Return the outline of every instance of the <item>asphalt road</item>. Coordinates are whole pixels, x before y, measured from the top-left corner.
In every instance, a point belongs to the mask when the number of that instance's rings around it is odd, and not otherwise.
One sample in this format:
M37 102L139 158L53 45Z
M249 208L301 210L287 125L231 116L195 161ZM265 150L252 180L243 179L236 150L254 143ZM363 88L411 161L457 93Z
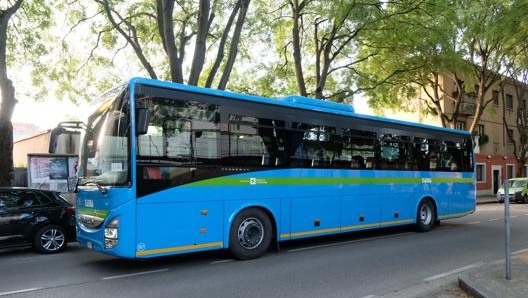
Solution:
M504 258L504 205L494 204L479 205L475 214L459 219L446 221L429 233L417 233L409 227L370 232L354 233L342 236L282 243L280 252L271 252L258 260L242 261L233 260L228 253L222 251L154 259L143 261L120 259L98 254L72 244L65 253L54 255L40 255L29 249L16 249L0 250L0 297L138 297L142 298L165 297L226 297L233 298L270 297L347 297L370 298L384 296L441 282L465 270ZM528 205L512 204L511 214L512 236L512 252L528 249Z

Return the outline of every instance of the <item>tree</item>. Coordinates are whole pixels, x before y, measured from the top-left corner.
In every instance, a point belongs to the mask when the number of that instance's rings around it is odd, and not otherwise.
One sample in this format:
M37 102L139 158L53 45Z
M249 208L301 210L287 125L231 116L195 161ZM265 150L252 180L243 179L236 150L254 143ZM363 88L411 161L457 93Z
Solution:
M1 95L0 110L0 167L3 171L0 171L0 186L10 186L13 178L13 129L11 121L12 115L16 104L15 93L15 89L12 82L8 77L7 64L7 49L8 29L9 23L14 14L19 10L24 0L17 0L13 3L9 2L7 7L0 7L0 91Z
M276 80L295 81L290 84L296 86L296 94L340 102L353 96L355 92L353 83L356 64L360 61L355 54L360 34L374 22L379 15L380 10L379 1L346 1L289 0L282 2L277 11L279 16L273 25L274 34L281 59L280 65L275 68Z
M0 112L0 170L0 185L11 185L13 177L13 130L11 119L17 103L13 76L8 76L8 69L17 65L32 65L32 73L46 73L46 68L42 67L41 61L47 59L52 38L48 30L53 24L52 7L59 2L51 4L42 0L10 0L1 2L0 7L0 91L1 95ZM17 88L22 92L29 88Z
M516 97L519 101L516 110L516 120L515 127L520 138L515 138L513 133L514 129L511 127L506 118L506 111L503 109L503 121L509 142L513 145L512 150L518 164L516 177L523 177L523 169L528 151L528 125L527 98L528 92L527 88L528 84L528 22L522 17L525 12L524 5L517 3L521 6L512 5L512 18L517 13L520 21L517 25L519 29L513 34L509 35L509 47L510 51L507 55L507 63L505 63L505 76L499 92L502 98L503 108L506 109L506 95L503 87L508 83L513 85Z
M136 58L140 67L150 78L171 80L175 82L212 87L216 83L216 88L225 89L237 57L237 53L249 6L250 0L215 1L205 0L196 1L182 0L133 1L127 2L105 0L95 0L91 2L75 2L75 14L79 16L81 21L76 21L75 25L85 22L89 22L96 37L90 56L85 63L101 61L96 53L105 56L104 52L110 52L112 57L118 57L120 53L130 57L129 48ZM97 11L90 13L89 7L96 3ZM230 10L230 15L224 12Z
M463 101L472 98L474 102L471 121L467 129L473 133L484 110L491 101L486 95L488 90L500 81L506 55L509 51L505 36L516 31L517 27L508 19L512 18L511 1L490 0L482 1L469 0L465 1L434 1L424 0L416 4L412 1L406 5L403 0L387 8L396 15L397 11L408 10L407 5L418 5L418 8L411 13L400 14L400 18L389 18L365 38L365 45L362 49L362 55L372 56L361 67L362 74L360 82L371 100L370 104L376 109L387 106L396 107L406 106L406 101L417 97L419 89L424 96L420 98L426 113L436 115L444 127L454 127L460 116ZM442 77L450 78L458 92L451 94L443 89ZM444 109L446 102L452 102L454 107L453 113Z

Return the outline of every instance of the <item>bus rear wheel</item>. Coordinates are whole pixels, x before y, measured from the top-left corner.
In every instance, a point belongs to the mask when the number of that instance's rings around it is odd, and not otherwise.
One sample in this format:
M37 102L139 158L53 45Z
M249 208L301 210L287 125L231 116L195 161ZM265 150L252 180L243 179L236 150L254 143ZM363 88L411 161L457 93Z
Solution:
M436 210L433 202L429 199L425 199L420 202L418 207L417 214L417 220L416 227L419 232L426 232L432 230L437 221L436 218Z
M231 226L230 233L229 246L232 253L236 258L243 260L258 258L266 252L270 246L272 237L272 224L267 214L263 210L254 208L244 210L237 215Z

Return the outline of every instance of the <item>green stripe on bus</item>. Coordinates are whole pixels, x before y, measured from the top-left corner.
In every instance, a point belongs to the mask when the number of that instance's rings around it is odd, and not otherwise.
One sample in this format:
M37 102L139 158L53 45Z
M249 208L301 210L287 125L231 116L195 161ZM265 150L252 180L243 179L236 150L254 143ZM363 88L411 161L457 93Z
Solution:
M473 178L439 177L427 178L405 177L354 177L350 178L344 177L278 177L260 178L238 177L220 177L196 182L188 184L188 186L230 186L253 185L271 185L275 186L300 185L329 185L352 184L418 184L463 183L474 183Z
M105 218L108 216L109 212L108 210L90 208L77 206L76 211L77 214L81 214L85 215L94 216L100 218Z

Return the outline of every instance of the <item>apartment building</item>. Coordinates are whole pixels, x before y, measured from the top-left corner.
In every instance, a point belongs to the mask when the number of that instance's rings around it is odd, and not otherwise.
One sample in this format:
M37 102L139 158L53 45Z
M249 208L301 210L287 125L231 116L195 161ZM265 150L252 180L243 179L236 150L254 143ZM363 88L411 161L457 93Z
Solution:
M484 110L475 131L475 150L477 195L494 195L505 180L517 176L517 170L521 167L521 176L527 176L527 161L519 165L514 154L514 146L517 146L517 152L521 150L520 136L517 126L518 113L524 113L527 107L526 98L517 98L513 82L503 82L502 90L498 84L489 89L485 96L486 100L490 101ZM467 130L475 116L476 96L474 92L467 92L462 97L459 117L456 124L457 129ZM453 99L457 97L457 90L456 85L450 77L444 75L440 81L444 91L443 110L448 114L452 114L455 106ZM430 116L425 116L421 113L405 113L397 112L392 117L440 126L441 124L438 118ZM426 98L425 92L421 91L418 95L414 104L419 111L424 104L419 98ZM514 137L514 142L509 138L505 124L505 120L508 125L508 129ZM476 85L475 90L480 86Z

